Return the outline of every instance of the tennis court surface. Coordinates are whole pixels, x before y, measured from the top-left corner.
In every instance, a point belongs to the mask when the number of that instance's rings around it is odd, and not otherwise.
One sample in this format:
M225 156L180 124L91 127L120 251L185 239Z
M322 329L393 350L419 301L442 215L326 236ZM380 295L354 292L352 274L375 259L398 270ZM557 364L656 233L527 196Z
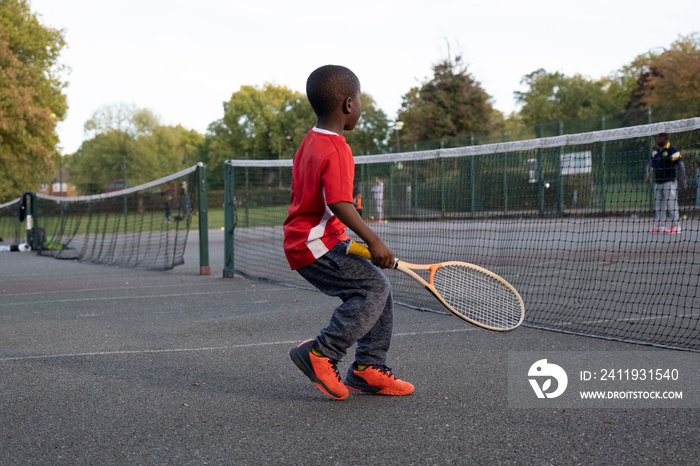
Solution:
M504 335L474 329L450 316L397 307L389 364L398 375L417 386L414 394L405 398L354 394L341 403L323 396L290 362L288 350L313 335L326 323L337 301L316 292L223 276L223 232L213 229L210 233L211 276L199 276L196 233L190 235L184 265L167 272L138 271L87 264L22 253L1 253L0 267L0 464L567 464L697 464L700 409L678 401L655 407L640 402L633 407L606 407L581 408L558 401L532 408L512 406L512 362L515 355L531 352L545 358L558 354L609 354L611 362L620 354L636 353L650 361L670 355L679 360L697 360L697 353L655 348L522 327ZM343 376L353 358L349 357L338 365ZM572 388L580 375L569 370L569 384ZM681 366L680 378L693 377ZM685 391L686 402L694 395Z

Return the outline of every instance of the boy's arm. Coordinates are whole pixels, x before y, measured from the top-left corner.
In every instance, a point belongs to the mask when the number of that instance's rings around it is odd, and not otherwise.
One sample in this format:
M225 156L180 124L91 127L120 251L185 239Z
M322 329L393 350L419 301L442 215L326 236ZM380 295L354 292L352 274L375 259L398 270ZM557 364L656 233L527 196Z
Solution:
M651 172L651 167L652 163L650 158L645 170L645 174L644 181L647 182L649 181Z
M686 173L685 166L683 161L679 159L678 162L678 177L681 183L682 188L685 189L688 187L686 179Z
M395 261L392 250L371 230L358 214L352 203L348 202L338 202L340 203L329 204L329 208L336 216L339 220L359 236L367 245L372 255L374 264L382 268L393 268Z

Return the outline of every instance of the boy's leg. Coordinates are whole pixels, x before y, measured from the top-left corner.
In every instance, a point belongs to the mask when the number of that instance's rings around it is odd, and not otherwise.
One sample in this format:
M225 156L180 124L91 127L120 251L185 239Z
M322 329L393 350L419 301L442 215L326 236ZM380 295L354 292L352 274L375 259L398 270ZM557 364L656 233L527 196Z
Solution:
M389 349L393 330L393 297L391 291L387 298L382 312L375 324L363 337L358 340L355 355L355 361L361 365L384 365L386 361L388 349Z
M668 203L668 208L670 212L671 217L672 227L678 228L679 224L679 215L678 196L677 181L669 182Z
M415 390L413 385L396 377L391 370L385 365L386 351L381 352L381 357L377 358L378 353L375 346L377 341L385 341L384 332L388 331L388 337L390 338L393 325L393 300L390 294L384 311L373 328L359 340L356 352L356 360L349 369L345 381L345 385L352 390L382 395L409 395ZM389 340L386 340L386 350L389 346Z
M656 223L658 228L662 231L665 229L666 211L667 206L666 197L666 183L655 183L655 203Z
M343 302L333 313L329 325L323 329L315 341L316 349L331 359L340 360L346 353L348 348L358 341L358 356L362 357L364 364L384 364L390 343L393 321L393 309L391 297L391 287L387 278L378 268L365 259L352 255L346 254L347 243L340 243L312 264L297 270L305 279L327 295L339 297Z

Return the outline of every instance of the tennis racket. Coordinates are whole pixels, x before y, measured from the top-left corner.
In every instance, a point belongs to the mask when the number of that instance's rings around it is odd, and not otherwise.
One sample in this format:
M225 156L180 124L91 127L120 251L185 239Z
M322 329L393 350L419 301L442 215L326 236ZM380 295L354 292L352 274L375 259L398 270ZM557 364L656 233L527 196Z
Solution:
M464 321L479 328L497 332L505 332L513 330L521 324L524 318L524 305L521 297L514 287L501 277L483 268L467 263L454 261L428 265L410 264L397 259L393 268L407 275L431 292L452 314ZM371 260L372 256L368 248L352 240L346 252ZM423 279L417 272L428 272L428 280Z

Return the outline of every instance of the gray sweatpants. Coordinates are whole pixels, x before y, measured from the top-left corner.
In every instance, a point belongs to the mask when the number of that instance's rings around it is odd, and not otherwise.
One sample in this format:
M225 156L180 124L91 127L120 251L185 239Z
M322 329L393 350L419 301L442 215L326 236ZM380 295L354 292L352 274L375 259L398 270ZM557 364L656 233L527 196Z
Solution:
M297 270L303 278L327 295L338 297L344 302L334 310L329 324L315 340L315 347L329 358L339 361L346 355L348 348L357 343L355 359L360 365L385 365L393 328L393 300L390 283L382 271L368 260L346 253L348 243L341 242L324 255L309 265Z
M677 194L678 190L678 185L677 181L669 181L671 182L659 183L655 183L655 210L657 226L663 230L666 226L667 210L669 211L671 216L672 226L678 227L679 221L679 210Z

